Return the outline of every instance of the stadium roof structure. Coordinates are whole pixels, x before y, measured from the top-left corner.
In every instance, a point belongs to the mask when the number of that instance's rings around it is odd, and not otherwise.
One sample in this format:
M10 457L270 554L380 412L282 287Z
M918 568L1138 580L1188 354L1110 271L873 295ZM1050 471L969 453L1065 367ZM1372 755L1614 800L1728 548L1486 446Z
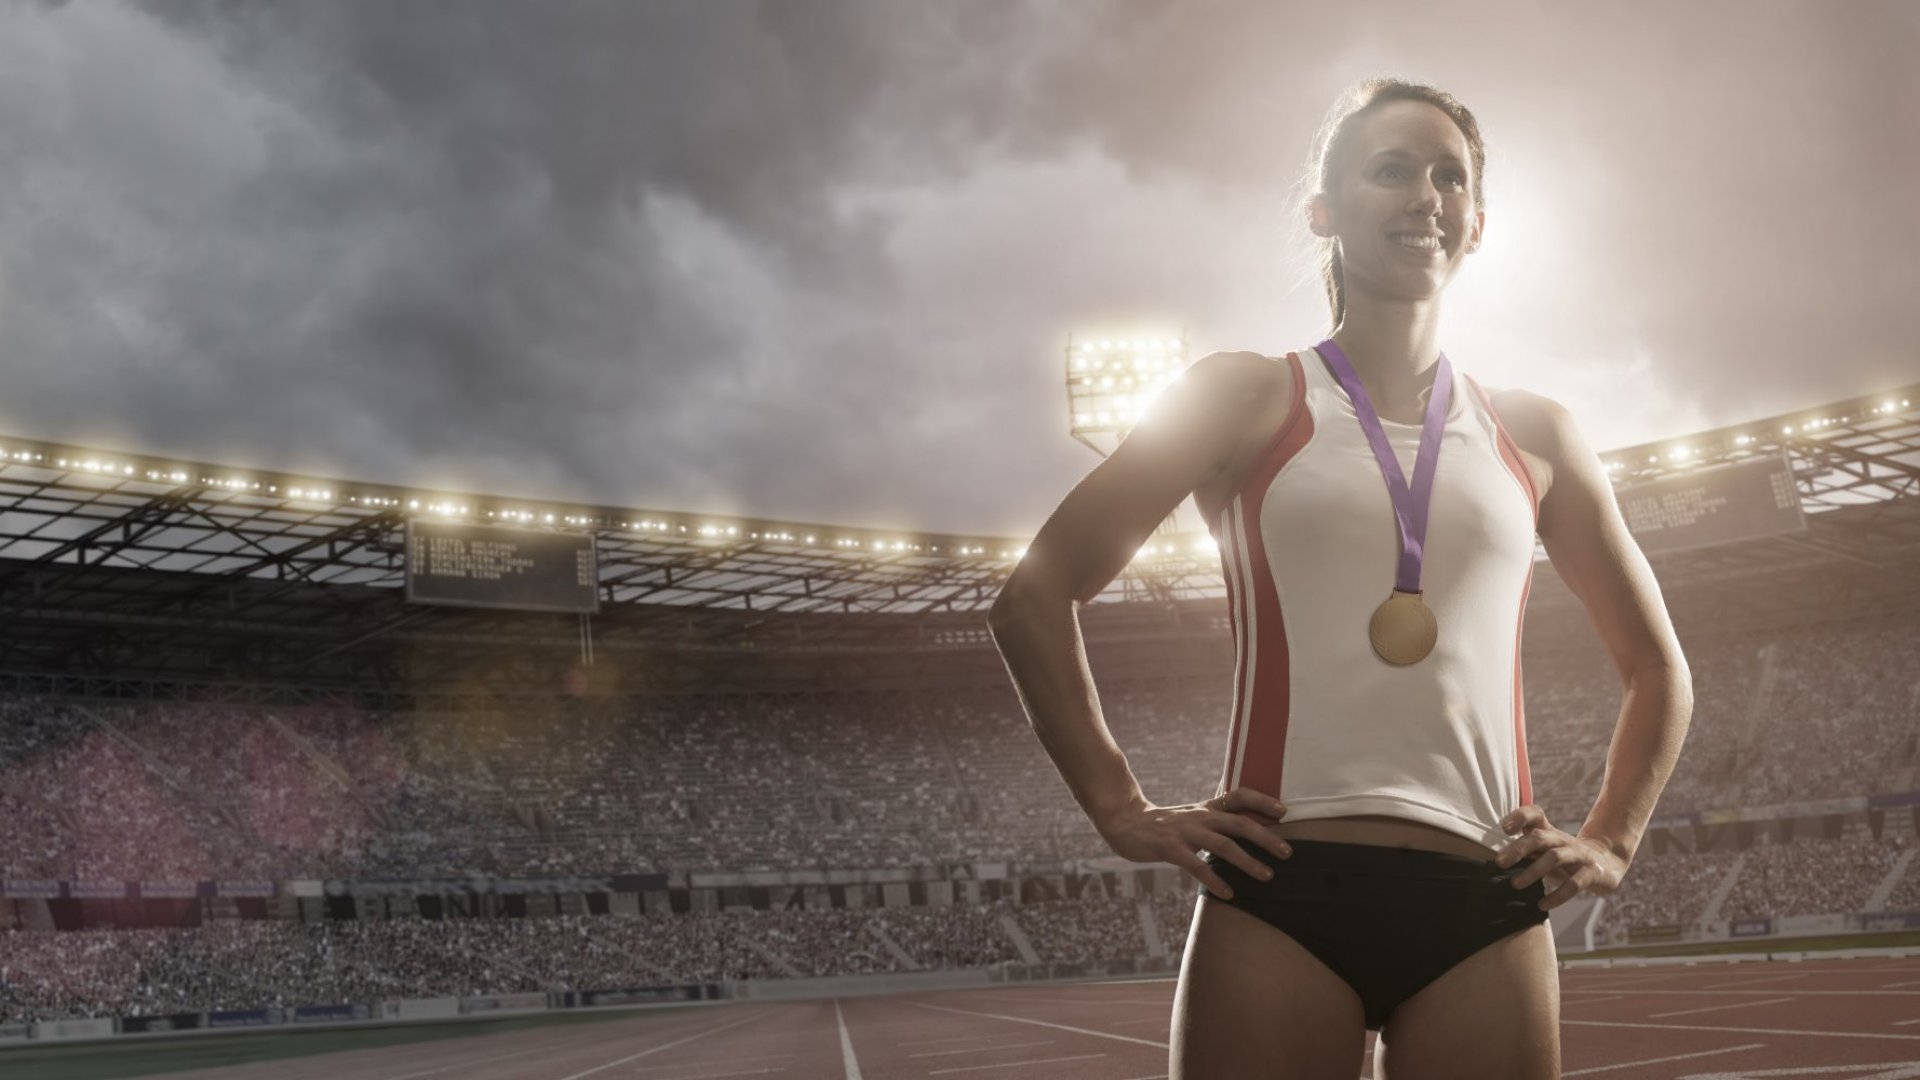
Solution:
M501 656L611 652L627 665L693 663L708 684L747 655L819 664L826 658L987 649L983 614L1025 548L1023 538L925 533L490 496L292 474L0 435L0 670L17 679L224 680L236 684L382 687L448 685L484 668L492 679L546 681L537 662L518 670ZM1665 591L1719 587L1745 622L1805 618L1808 604L1866 610L1920 601L1920 382L1902 388L1601 454L1619 486L1784 453L1805 512L1808 531L1651 556ZM411 517L592 532L597 547L600 614L578 621L571 615L412 605L404 597L406 528ZM1220 563L1210 535L1157 536L1082 614L1117 637L1162 641L1224 603ZM1554 575L1536 573L1529 621L1576 604Z

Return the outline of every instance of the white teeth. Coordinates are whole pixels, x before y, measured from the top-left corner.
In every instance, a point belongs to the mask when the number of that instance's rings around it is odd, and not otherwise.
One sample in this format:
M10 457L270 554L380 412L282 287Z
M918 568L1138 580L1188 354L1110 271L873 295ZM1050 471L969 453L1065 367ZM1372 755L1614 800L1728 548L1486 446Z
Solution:
M1412 234L1399 234L1390 238L1404 246L1428 250L1438 250L1440 246L1439 238L1430 236L1419 236Z

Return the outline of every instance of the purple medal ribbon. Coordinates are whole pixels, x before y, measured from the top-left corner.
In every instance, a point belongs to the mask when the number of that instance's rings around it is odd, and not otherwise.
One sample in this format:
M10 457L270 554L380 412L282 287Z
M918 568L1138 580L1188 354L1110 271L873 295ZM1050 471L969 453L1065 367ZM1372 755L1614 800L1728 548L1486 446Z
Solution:
M1351 399L1361 425L1386 480L1401 535L1401 549L1395 589L1409 593L1419 593L1424 541L1441 433L1450 402L1452 387L1450 363L1443 352L1439 355L1435 379L1424 416L1411 491L1363 385L1342 350L1330 338L1314 348L1326 359Z

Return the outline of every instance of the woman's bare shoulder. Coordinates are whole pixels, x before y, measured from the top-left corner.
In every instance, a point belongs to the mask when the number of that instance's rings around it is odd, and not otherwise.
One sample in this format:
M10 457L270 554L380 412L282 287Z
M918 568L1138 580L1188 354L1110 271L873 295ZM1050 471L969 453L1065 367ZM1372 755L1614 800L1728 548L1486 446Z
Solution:
M1277 379L1282 387L1290 387L1292 376L1291 368L1285 356L1271 356L1257 351L1216 351L1203 357L1189 368L1190 372L1229 383L1236 389L1245 389L1255 386L1272 386Z

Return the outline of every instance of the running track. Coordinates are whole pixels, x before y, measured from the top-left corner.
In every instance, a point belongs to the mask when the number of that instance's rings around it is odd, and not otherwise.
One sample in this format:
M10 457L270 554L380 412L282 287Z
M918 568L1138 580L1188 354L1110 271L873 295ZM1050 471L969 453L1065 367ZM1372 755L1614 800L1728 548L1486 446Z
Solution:
M1165 1077L1172 980L1139 981L1019 986L802 1001L726 1004L631 1014L604 1022L502 1032L428 1042L165 1075L178 1080L430 1080L721 1080L993 1080L1011 1076L1068 1080L1157 1080ZM1634 1080L1657 1077L1723 1080L1801 1076L1832 1080L1920 1080L1920 957L1865 958L1562 970L1563 1076ZM1361 1077L1371 1076L1372 1036Z

